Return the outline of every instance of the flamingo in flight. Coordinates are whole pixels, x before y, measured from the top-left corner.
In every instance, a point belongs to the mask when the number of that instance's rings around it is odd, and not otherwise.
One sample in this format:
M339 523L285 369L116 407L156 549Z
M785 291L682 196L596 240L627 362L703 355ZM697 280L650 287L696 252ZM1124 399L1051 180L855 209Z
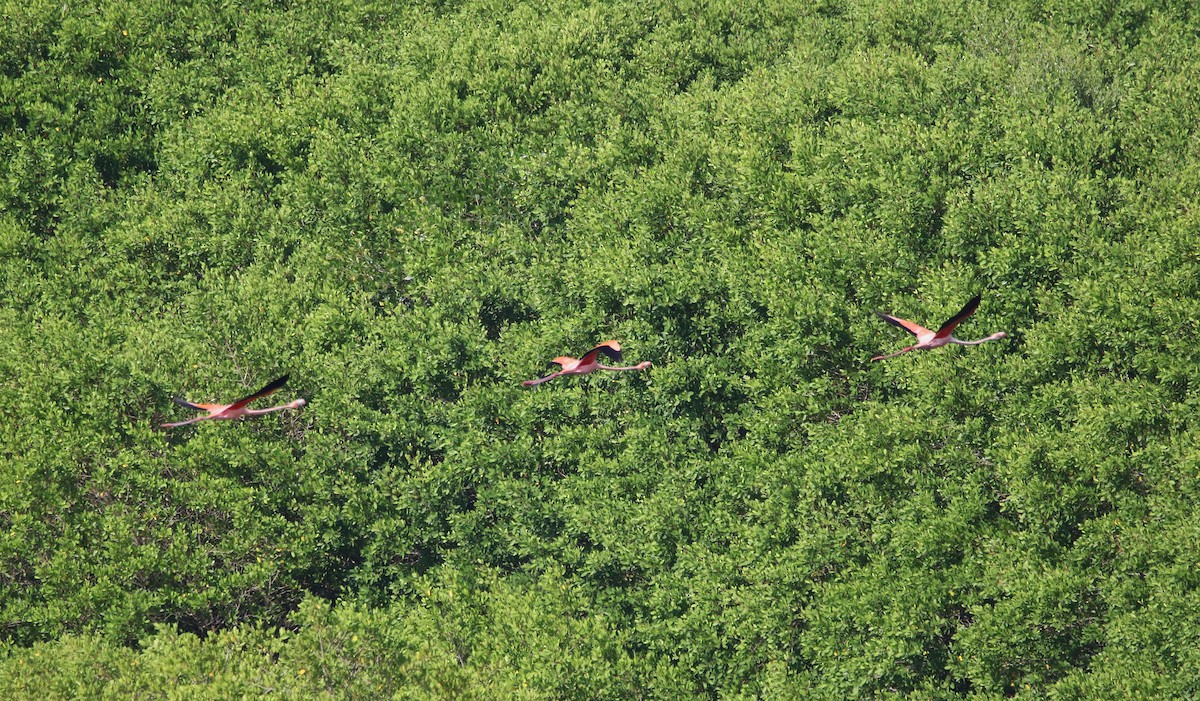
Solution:
M890 354L873 357L871 361L877 361L896 356L915 350L928 350L951 344L970 346L1005 338L1007 333L999 332L975 341L964 341L951 336L954 329L977 310L981 297L975 296L954 316L947 321L935 332L907 320L882 313L876 312L884 321L904 329L916 337L917 343Z
M609 340L598 345L578 359L566 356L554 358L550 363L559 365L562 369L547 376L523 382L525 386L534 386L565 375L577 375L586 374L599 370L619 371L634 370L643 370L652 367L651 361L645 361L634 366L617 367L600 364L598 360L598 355L603 354L614 360L621 360L621 346L616 340Z
M247 405L256 400L271 394L284 386L288 379L289 375L284 375L270 383L254 393L230 404L206 404L192 403L178 396L172 398L176 404L192 409L209 412L205 415L179 422L160 424L166 428L182 426L205 420L229 420L269 413L282 410L302 407L307 403L303 398L297 399L287 404L264 409L247 409Z

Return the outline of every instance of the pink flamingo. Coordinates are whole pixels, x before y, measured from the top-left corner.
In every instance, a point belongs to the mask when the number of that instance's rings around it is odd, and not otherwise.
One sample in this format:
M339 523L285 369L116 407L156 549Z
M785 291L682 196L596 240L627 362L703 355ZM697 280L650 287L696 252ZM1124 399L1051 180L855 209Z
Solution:
M916 336L918 343L890 354L873 357L871 361L878 361L915 350L927 350L950 344L967 345L977 345L1006 337L1006 333L999 332L975 341L965 341L955 338L951 334L957 326L976 311L980 302L980 296L975 296L956 315L947 321L935 332L907 320L877 312L877 315L887 322L904 329Z
M167 428L182 426L205 420L229 420L264 414L287 409L299 408L305 405L306 401L301 398L287 404L269 408L256 410L245 408L249 403L273 393L285 385L288 379L289 375L284 375L252 394L229 404L203 404L193 403L177 396L172 398L176 404L196 410L207 411L208 415L174 423L165 423L160 425Z
M599 370L621 371L632 370L643 370L652 367L651 361L645 361L634 366L617 367L603 365L598 362L598 356L602 353L612 359L619 361L622 357L620 344L613 339L600 344L586 353L579 359L564 356L555 358L550 363L559 365L562 369L547 376L523 382L524 386L534 386L561 376L586 374Z

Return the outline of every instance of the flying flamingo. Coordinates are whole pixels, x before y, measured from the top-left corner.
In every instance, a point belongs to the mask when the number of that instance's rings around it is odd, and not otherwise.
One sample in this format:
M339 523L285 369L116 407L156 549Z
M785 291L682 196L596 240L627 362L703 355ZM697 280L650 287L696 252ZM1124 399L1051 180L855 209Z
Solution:
M578 359L566 356L554 358L551 363L559 365L562 369L547 376L523 382L524 386L534 386L561 376L586 374L599 370L622 371L631 370L643 370L652 366L651 361L645 361L634 366L617 367L603 365L598 362L598 356L602 353L612 359L619 361L622 357L620 344L614 340L609 340L598 345Z
M231 404L203 404L193 403L177 396L172 398L176 404L196 410L207 411L208 415L174 423L165 423L160 425L167 428L182 426L205 420L228 420L264 414L287 409L299 408L305 405L306 401L301 398L287 404L265 409L246 409L247 405L255 400L272 394L285 385L288 379L288 375L284 375L270 383L258 391Z
M877 315L887 322L904 329L916 336L918 343L890 354L873 357L871 361L877 361L897 356L910 351L934 349L948 344L969 345L977 345L1006 337L1005 332L999 332L975 341L965 341L955 338L951 334L956 327L975 312L980 302L980 296L975 296L956 315L947 321L935 332L907 320L877 312Z

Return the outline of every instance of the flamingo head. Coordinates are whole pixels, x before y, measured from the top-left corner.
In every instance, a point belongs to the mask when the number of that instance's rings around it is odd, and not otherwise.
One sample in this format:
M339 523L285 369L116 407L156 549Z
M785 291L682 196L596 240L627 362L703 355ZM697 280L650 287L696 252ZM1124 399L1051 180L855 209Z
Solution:
M288 404L292 408L299 408L305 406L307 403L305 399L300 398Z

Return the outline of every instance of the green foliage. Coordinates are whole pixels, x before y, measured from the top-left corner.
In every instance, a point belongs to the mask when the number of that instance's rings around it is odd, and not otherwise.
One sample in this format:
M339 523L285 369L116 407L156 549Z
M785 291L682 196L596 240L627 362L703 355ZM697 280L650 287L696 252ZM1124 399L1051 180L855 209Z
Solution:
M1001 6L884 0L730 2L188 3L114 0L84 8L46 2L4 4L0 70L0 696L24 697L677 698L1084 697L1185 698L1199 693L1196 536L1200 257L1196 15L1185 2L1032 1ZM231 399L287 371L292 381L277 397L306 397L309 406L251 421L159 430L183 413L169 398ZM971 339L1004 329L1005 341L868 362L909 339L871 314L878 309L934 325L978 292L984 305L958 332ZM576 354L609 337L652 371L565 378L526 390L548 357Z
M308 698L571 698L590 699L629 698L635 691L632 685L634 662L622 649L623 637L601 615L588 613L581 598L560 575L546 575L524 587L511 585L491 574L457 571L450 580L429 580L416 604L373 609L346 605L335 608L317 598L304 601L291 619L296 633L241 624L202 639L171 627L160 627L137 652L93 636L66 636L51 646L40 642L27 649L10 649L0 665L0 690L10 699L34 698L46 694L78 698L127 696L223 699L260 695Z

